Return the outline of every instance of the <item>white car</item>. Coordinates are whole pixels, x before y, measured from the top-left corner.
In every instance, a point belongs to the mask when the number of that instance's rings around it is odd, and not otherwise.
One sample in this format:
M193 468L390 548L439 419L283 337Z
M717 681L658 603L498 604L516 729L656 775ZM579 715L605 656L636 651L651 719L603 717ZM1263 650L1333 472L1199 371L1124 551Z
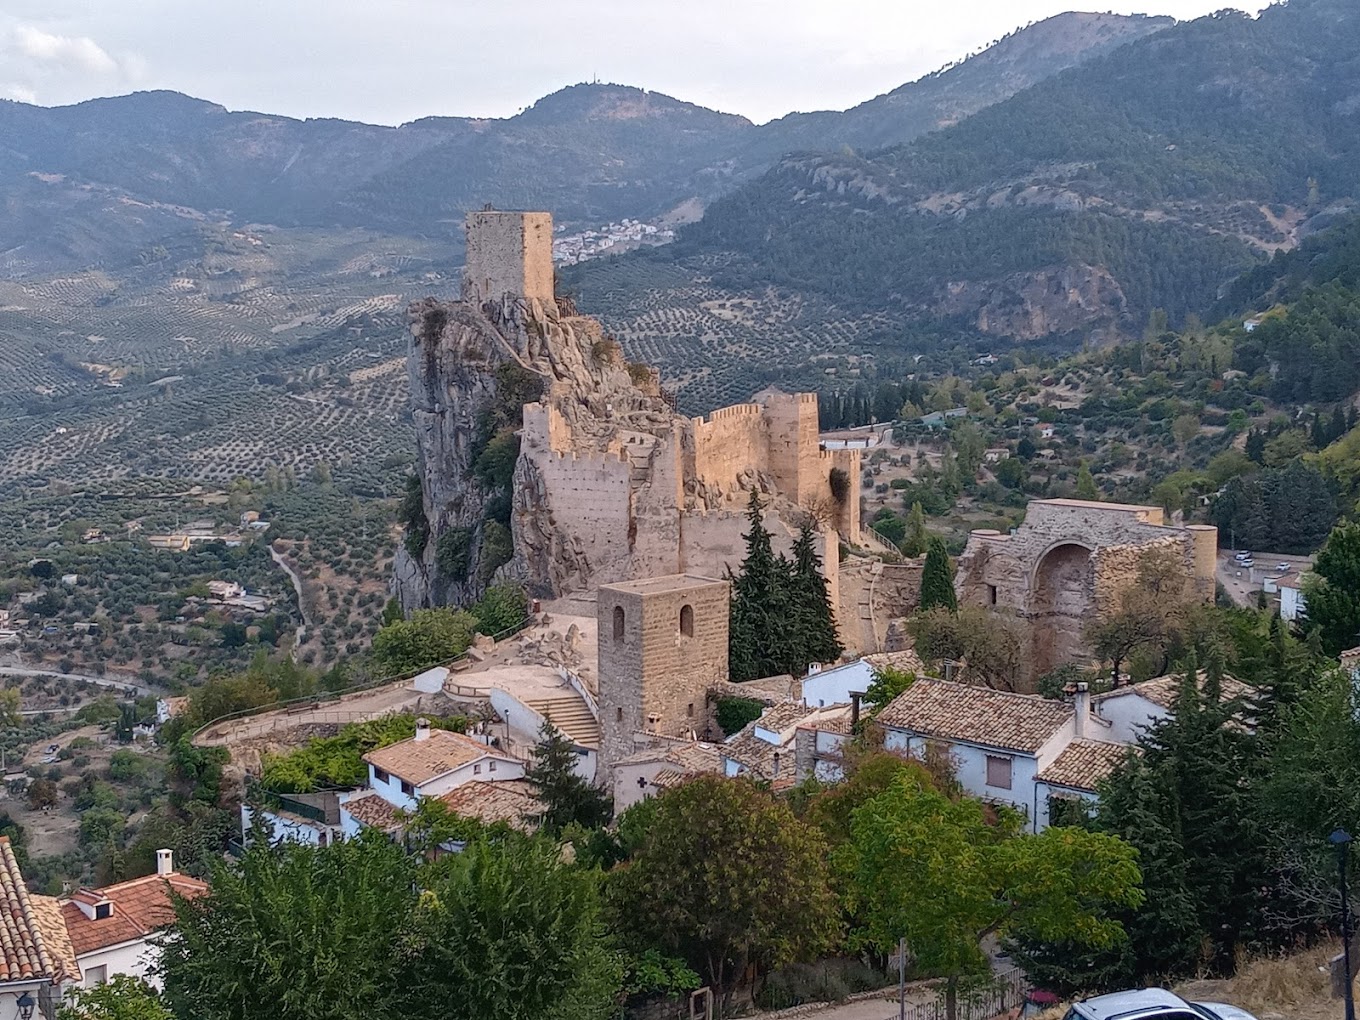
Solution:
M1281 562L1275 565L1275 570L1283 573L1291 571L1293 568L1291 564L1286 562Z
M1249 1013L1233 1005L1211 1002L1189 1002L1164 989L1149 988L1108 994L1073 1003L1064 1020L1257 1020Z
M1240 551L1235 554L1234 559L1239 562L1252 558L1252 553L1248 551Z

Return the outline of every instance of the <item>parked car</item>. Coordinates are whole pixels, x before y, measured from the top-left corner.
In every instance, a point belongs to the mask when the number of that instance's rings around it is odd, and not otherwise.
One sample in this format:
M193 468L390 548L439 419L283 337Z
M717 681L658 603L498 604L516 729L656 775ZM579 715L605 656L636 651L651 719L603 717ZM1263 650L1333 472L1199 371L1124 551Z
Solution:
M1250 568L1254 567L1254 558L1249 557L1238 561L1238 566L1244 568Z
M1291 571L1293 568L1291 564L1286 562L1281 562L1275 565L1275 570L1283 573Z
M1165 989L1148 988L1101 995L1074 1003L1065 1016L1065 1020L1257 1020L1249 1012L1228 1004L1211 1002L1190 1002Z

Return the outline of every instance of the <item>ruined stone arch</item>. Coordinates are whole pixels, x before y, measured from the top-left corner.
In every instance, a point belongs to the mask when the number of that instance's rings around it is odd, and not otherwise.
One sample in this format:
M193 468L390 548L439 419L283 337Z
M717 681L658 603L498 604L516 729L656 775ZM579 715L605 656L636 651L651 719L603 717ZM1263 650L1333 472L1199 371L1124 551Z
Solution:
M1033 662L1035 675L1041 675L1064 663L1080 660L1086 651L1082 633L1085 624L1095 611L1095 573L1094 550L1082 541L1060 540L1050 545L1037 559L1030 587L1028 613L1033 621Z

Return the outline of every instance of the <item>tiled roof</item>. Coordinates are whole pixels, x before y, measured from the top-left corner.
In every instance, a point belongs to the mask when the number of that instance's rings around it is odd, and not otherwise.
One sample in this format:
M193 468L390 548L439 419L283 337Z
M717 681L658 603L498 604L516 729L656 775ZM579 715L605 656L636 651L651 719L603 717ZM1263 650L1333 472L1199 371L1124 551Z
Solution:
M1038 781L1076 789L1094 792L1099 782L1110 775L1126 758L1130 751L1130 745L1084 739L1076 739L1069 743L1053 762L1040 771L1036 777Z
M716 772L722 770L722 751L720 745L699 741L677 741L664 745L640 750L616 762L616 766L665 762L690 772Z
M397 817L399 810L374 791L351 799L341 805L341 811L347 813L363 826L375 828L388 833L393 832L400 828L401 821Z
M58 977L58 968L50 954L8 837L0 836L0 982L45 979L52 980Z
M1132 694L1136 694L1169 711L1173 708L1175 700L1184 679L1183 675L1171 674L1139 683L1117 688L1095 695L1093 700L1097 702ZM1225 674L1221 680L1222 700L1246 699L1254 693L1254 688ZM1207 675L1202 669L1198 675L1201 692Z
M532 831L544 808L533 784L523 780L469 782L438 798L456 814L488 823L504 822L521 831Z
M839 705L814 708L795 703L774 706L725 742L719 749L724 758L731 759L762 778L775 780L775 754L779 755L781 776L794 768L794 746L797 729L812 727L833 727L850 718L851 706ZM779 746L762 738L754 731L758 728L781 734L790 734Z
M808 716L815 713L817 709L811 709L799 702L779 704L767 709L750 725L776 733L780 733L794 726Z
M919 676L926 672L926 667L914 649L904 649L899 651L876 653L863 656L863 660L875 670L883 668L889 668L915 674Z
M150 933L171 923L175 917L171 890L191 899L209 891L205 882L172 872L169 876L152 875L97 889L81 889L63 905L62 912L74 951L79 956L112 946L145 938ZM89 903L111 901L113 909L109 918L91 919L82 910L76 899Z
M663 769L650 780L650 785L661 790L669 789L691 778L691 774L686 773L673 769Z
M1073 716L1072 706L1036 696L995 691L988 688L920 677L910 688L884 708L877 716L877 721L886 727L901 729L923 736L966 741L978 745L1034 754Z
M35 920L57 971L56 977L58 982L80 982L83 977L66 924L61 901L54 897L30 895Z
M1360 647L1356 647L1342 652L1339 657L1341 665L1345 668L1353 669L1360 668Z
M471 737L448 730L431 729L425 739L411 738L370 752L364 756L364 761L417 786L453 771L486 755L494 755L505 760L513 760Z

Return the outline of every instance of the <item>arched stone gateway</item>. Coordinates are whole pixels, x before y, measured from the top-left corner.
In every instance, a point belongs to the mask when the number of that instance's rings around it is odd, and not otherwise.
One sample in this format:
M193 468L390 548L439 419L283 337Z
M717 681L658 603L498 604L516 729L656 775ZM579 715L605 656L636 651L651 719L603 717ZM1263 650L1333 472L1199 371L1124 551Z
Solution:
M1117 604L1121 593L1135 579L1142 557L1154 548L1171 552L1182 565L1191 589L1207 602L1213 598L1217 530L1209 526L1172 523L1160 507L1065 499L1031 501L1023 524L1009 533L981 530L973 532L959 562L955 588L960 602L991 608L1028 624L1030 657L1022 684L1066 662L1089 662L1091 655L1081 636L1086 624Z
M1042 555L1034 571L1029 614L1033 622L1032 644L1033 672L1037 677L1060 665L1083 658L1086 648L1081 634L1095 600L1095 552L1083 544L1068 541L1058 544Z

